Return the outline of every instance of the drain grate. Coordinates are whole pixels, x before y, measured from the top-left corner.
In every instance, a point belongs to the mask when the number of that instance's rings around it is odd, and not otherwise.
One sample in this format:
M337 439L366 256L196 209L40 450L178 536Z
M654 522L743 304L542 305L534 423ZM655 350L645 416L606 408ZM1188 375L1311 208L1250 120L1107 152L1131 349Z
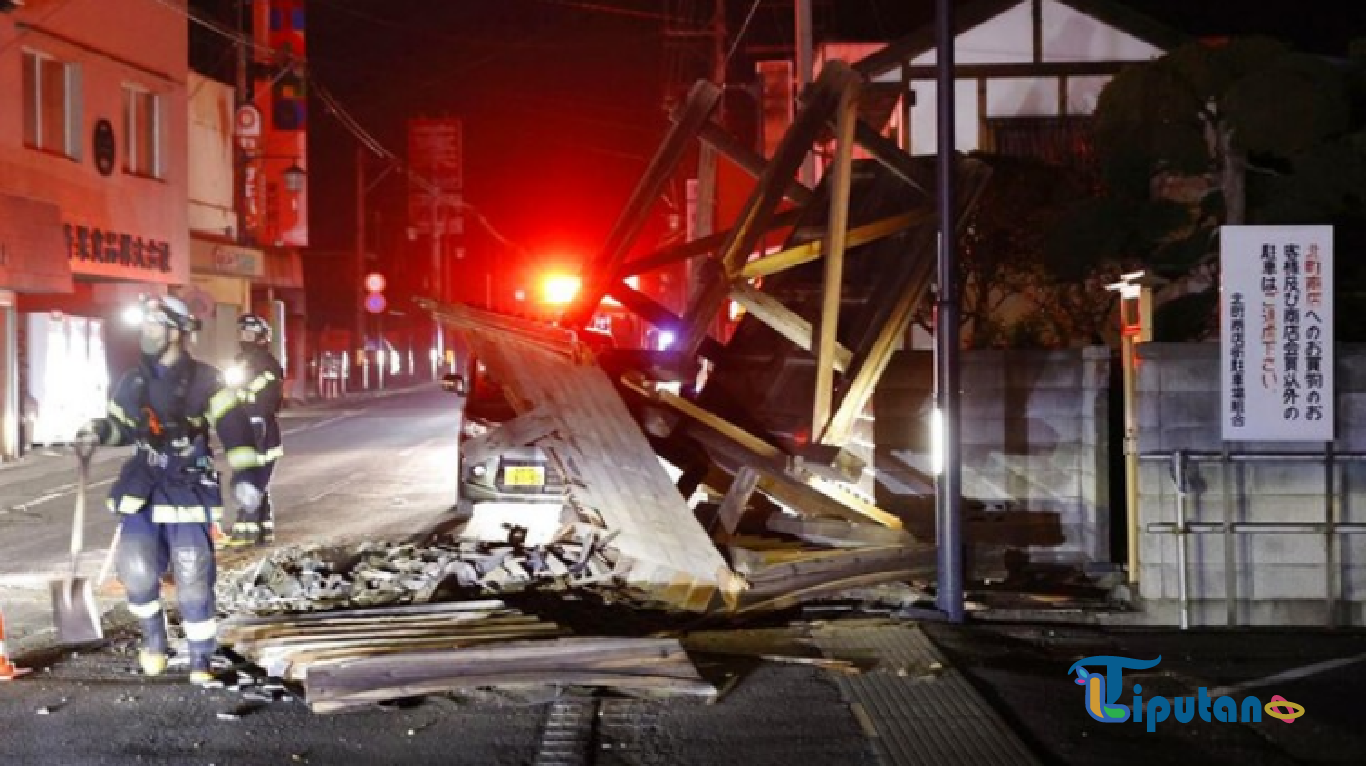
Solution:
M544 766L562 766L589 765L593 752L596 724L598 717L599 701L590 697L562 697L552 704L542 731L542 735L534 765Z

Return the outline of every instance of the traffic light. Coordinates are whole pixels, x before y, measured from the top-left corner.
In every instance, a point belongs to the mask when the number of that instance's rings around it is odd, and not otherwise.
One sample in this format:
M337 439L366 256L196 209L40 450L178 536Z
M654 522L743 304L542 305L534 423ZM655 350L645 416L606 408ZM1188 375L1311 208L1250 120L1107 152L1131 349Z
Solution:
M367 274L364 280L364 286L367 292L364 304L365 309L372 314L379 314L385 311L388 303L383 294L387 283L383 275L376 272Z

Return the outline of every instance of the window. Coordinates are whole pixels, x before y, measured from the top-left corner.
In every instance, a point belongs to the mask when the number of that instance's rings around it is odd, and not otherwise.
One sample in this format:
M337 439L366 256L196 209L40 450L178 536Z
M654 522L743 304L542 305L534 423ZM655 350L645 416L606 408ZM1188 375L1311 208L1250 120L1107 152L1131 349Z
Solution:
M1066 116L1062 117L1025 117L989 118L985 119L990 150L998 154L1035 159L1070 168L1081 173L1088 185L1093 187L1099 183L1099 171L1093 139L1093 119L1089 116Z
M123 154L125 172L151 178L162 178L161 133L162 129L160 96L137 86L125 85L124 90L124 127L125 145Z
M23 55L23 90L24 139L26 146L64 155L74 159L80 158L78 85L79 81L77 67L39 52L25 51Z

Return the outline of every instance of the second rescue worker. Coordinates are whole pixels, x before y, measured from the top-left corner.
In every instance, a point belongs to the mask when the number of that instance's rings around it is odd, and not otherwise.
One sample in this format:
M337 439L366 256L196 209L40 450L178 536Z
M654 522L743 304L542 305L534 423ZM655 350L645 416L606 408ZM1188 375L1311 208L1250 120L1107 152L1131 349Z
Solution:
M283 368L269 350L272 334L271 326L257 314L243 314L238 320L240 352L235 363L227 372L228 385L236 388L238 397L252 424L257 454L256 465L234 470L234 478L243 478L264 492L262 502L255 511L240 507L227 545L235 548L273 543L275 536L273 508L269 487L277 461L283 454L282 439L278 416L283 402Z

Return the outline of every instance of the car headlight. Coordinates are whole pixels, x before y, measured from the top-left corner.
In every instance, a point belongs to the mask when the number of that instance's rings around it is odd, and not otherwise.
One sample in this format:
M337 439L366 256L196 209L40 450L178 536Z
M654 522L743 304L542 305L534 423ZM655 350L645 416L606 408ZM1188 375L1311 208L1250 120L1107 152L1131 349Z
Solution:
M486 467L482 464L475 464L471 469L471 474L476 477L483 477L487 471Z

